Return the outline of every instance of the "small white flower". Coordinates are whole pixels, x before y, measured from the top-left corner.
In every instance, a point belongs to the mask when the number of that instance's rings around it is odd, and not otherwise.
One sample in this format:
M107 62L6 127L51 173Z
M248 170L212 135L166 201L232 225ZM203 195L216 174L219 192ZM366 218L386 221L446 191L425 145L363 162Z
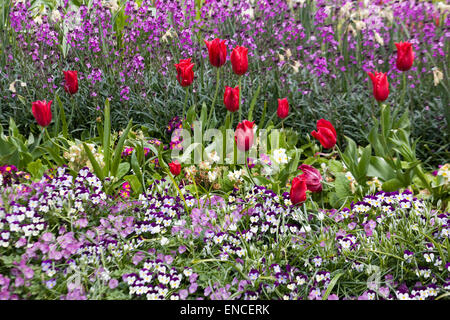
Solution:
M287 164L289 159L289 158L286 154L286 150L284 149L277 149L273 151L273 157L275 162L279 164Z

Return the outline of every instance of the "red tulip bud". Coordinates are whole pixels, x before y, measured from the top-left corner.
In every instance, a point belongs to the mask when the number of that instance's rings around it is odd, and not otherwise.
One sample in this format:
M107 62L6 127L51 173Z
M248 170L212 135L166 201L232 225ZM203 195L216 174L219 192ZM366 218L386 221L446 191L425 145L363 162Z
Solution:
M384 101L388 98L389 92L389 85L386 74L387 73L375 72L375 74L371 73L368 73L369 76L372 82L373 88L373 94L376 100L380 102Z
M305 202L306 200L306 194L307 188L306 179L301 176L297 176L299 177L295 177L292 181L290 193L290 199L293 205L294 205Z
M225 88L224 99L224 103L228 111L233 112L237 111L239 108L239 87L232 88L227 86Z
M283 98L285 99L278 99L278 103L277 116L281 119L283 119L287 117L289 112L289 106L287 98Z
M194 77L193 66L195 65L192 63L190 58L188 59L181 59L179 64L174 64L175 68L176 66L177 75L177 79L180 84L182 87L186 87L192 84Z
M178 176L181 172L181 164L176 160L170 163L169 164L170 171L174 176Z
M50 123L52 119L51 107L52 101L52 100L48 102L44 101L36 101L32 103L32 112L38 124L43 127L47 127Z
M237 125L237 128L235 132L235 140L237 144L237 148L242 151L248 151L251 147L253 145L254 135L253 128L254 122L251 122L247 120L243 121Z
M414 54L412 46L412 44L408 42L402 42L398 43L394 43L397 48L397 59L396 64L397 68L401 71L405 71L409 70L412 66L414 61Z
M236 46L233 50L230 57L231 62L232 66L233 72L238 75L242 75L246 73L248 69L248 48L240 46Z
M65 91L71 94L75 94L78 90L78 86L77 71L63 71L65 79L65 82L64 87Z
M332 124L328 121L324 119L320 119L317 123L317 131L312 131L311 134L314 138L318 139L324 148L330 149L333 148L336 143L337 139L337 136L336 131Z
M217 38L215 40L209 41L206 40L204 41L208 49L209 55L210 64L216 67L221 67L226 61L226 57L227 55L225 41Z

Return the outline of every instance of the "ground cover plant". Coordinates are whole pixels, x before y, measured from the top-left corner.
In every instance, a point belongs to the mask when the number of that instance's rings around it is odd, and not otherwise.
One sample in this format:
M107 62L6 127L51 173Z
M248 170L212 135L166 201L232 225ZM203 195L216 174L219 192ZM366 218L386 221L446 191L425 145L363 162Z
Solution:
M448 299L450 287L449 234L449 150L448 65L449 5L440 1L255 0L235 1L182 0L156 1L5 1L1 1L0 121L0 299L158 299L413 300Z

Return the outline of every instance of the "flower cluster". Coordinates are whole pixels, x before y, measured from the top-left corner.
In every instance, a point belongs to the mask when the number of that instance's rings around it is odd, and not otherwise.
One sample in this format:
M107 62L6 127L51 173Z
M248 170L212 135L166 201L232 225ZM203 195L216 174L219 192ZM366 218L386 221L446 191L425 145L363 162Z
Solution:
M86 166L90 169L93 169L92 165L84 148L82 142L71 142L69 149L63 153L64 158L68 161L68 166L75 171L77 171ZM97 148L95 144L90 143L86 143L87 147L89 148L98 164L103 168L104 164L103 153Z

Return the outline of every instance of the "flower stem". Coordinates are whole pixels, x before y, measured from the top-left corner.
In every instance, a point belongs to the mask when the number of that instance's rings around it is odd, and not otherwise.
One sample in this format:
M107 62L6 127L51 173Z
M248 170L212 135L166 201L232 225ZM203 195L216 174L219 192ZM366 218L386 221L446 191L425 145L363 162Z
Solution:
M38 139L34 148L33 151L36 150L37 147L39 147L41 141L44 134L44 132L45 128L41 127L41 132L38 137Z
M185 89L185 98L183 108L182 119L184 119L186 109L188 98L189 91L189 87L188 85Z
M210 122L215 105L216 100L218 92L220 79L220 68L217 68L217 75L216 84L216 88L211 108L208 119L208 123L210 123Z
M247 150L245 153L245 166L247 170L247 172L251 181L252 181L253 185L257 185L254 180L251 173L250 169L248 165L248 161L247 161L249 153Z
M402 85L402 93L400 103L401 107L402 105L403 107L404 103L406 92L406 72L403 72Z
M241 89L241 82L242 76L239 76L239 102L238 106L239 114L239 124L242 120L242 116L241 101L242 90Z
M45 131L47 137L50 142L54 145L60 148L66 152L69 152L69 150L62 146L58 144L53 140L48 133L47 128L43 128L43 131Z

